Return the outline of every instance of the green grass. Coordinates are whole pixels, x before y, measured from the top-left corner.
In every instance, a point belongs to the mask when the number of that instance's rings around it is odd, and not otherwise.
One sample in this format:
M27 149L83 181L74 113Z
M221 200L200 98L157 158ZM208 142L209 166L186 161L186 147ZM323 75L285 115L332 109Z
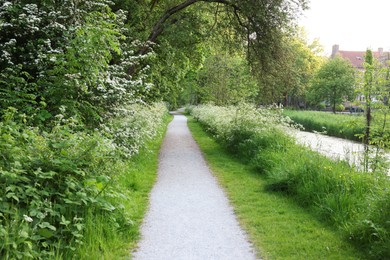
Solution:
M313 111L304 111L288 110L284 110L283 114L290 117L293 121L300 124L304 127L306 131L315 131L322 132L326 131L326 134L332 136L359 141L359 139L355 134L363 134L364 130L364 118L362 115L348 114L335 114L327 112Z
M193 120L189 120L189 126L194 137L203 152L208 163L227 193L230 200L234 207L239 220L248 233L250 238L262 258L269 259L366 259L365 255L358 251L350 244L346 242L341 234L325 225L313 216L310 212L300 207L292 200L278 193L267 191L267 181L264 176L257 173L254 169L228 154L211 136L204 132L201 126Z
M83 259L130 259L132 251L140 238L140 228L149 203L149 195L157 177L158 157L159 151L167 128L167 124L174 118L170 116L165 119L164 125L159 131L158 137L152 141L148 142L138 155L136 155L122 165L126 170L126 174L120 175L116 184L119 190L122 190L126 197L122 201L124 208L132 222L130 228L122 232L118 232L118 230L107 225L105 215L97 215L89 217L90 221L87 224L86 240L85 247L80 249L80 257Z

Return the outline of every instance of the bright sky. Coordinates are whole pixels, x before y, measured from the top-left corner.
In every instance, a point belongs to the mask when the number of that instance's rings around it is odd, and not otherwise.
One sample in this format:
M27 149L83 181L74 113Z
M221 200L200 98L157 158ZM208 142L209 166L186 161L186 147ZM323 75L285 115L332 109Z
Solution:
M326 55L330 55L334 44L339 44L340 50L361 51L365 51L368 47L375 51L380 47L384 48L384 51L390 51L390 30L388 21L390 16L390 0L385 0L309 0L310 9L305 12L300 24L305 27L310 41L315 38L319 38L320 42L324 47L324 51Z

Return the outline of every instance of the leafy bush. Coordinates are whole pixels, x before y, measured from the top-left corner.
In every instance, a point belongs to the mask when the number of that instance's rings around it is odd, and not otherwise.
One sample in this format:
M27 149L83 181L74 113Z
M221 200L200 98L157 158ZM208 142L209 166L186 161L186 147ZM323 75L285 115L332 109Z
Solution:
M152 105L134 104L129 106L125 109L121 110L116 117L109 121L108 126L104 127L105 133L113 142L116 146L117 149L121 151L121 155L127 158L131 157L133 154L137 154L143 146L146 140L152 139L157 133L157 131L163 122L163 116L167 111L166 106L162 103L156 103Z
M83 245L85 226L88 216L104 215L107 223L118 232L123 232L131 223L121 203L125 198L125 191L116 189L115 182L118 176L124 173L123 160L138 152L138 148L157 134L156 128L160 127L166 109L161 103L151 107L135 105L129 108L123 124L116 125L113 137L98 131L86 132L75 118L64 119L61 114L57 116L55 125L51 131L45 132L35 127L25 126L23 116L17 116L15 109L9 109L0 125L0 197L0 257L5 259L24 258L49 258L58 253L71 257L76 248ZM130 129L129 141L117 137Z
M337 105L336 106L336 111L340 111L339 112L346 110L345 109L344 105L340 104L339 104Z
M317 106L318 109L321 110L325 110L326 108L326 104L324 103L319 103Z
M91 128L96 127L105 119L110 116L115 115L119 108L132 103L142 95L141 91L151 86L143 82L145 76L143 72L133 78L128 75L128 68L141 59L145 59L147 55L138 56L133 53L134 46L124 43L125 35L129 31L124 24L126 16L124 11L118 10L115 14L109 7L112 2L105 0L88 0L75 3L71 0L57 1L3 1L0 5L0 43L2 47L0 54L0 115L10 106L17 108L19 112L29 115L30 124L35 125L45 124L60 112L60 108L65 106L67 117L77 117L87 126Z
M281 116L281 110L276 107L270 107L266 109L256 109L253 105L243 104L239 106L221 107L210 105L203 105L193 108L192 115L201 123L206 126L208 130L212 133L232 151L237 151L238 145L247 140L249 140L252 135L269 131L276 131L281 130L291 125L292 122L289 118Z
M388 218L389 206L389 176L358 173L345 162L341 161L334 161L295 143L293 139L286 134L287 128L291 123L288 119L283 118L280 111L272 109L256 109L250 106L232 107L218 107L206 105L193 108L193 116L208 130L233 153L251 164L261 173L267 175L269 191L281 192L291 197L299 204L310 209L321 219L339 228L348 240L356 244L358 248L363 248L372 259L389 259L390 229Z

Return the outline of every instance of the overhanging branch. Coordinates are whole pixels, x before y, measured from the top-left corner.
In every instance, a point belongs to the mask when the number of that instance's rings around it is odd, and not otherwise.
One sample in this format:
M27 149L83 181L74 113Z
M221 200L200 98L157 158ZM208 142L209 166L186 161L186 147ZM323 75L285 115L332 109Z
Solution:
M157 38L164 30L164 26L168 19L175 14L188 7L198 2L219 3L232 7L235 15L238 21L241 26L246 27L242 21L239 15L240 7L226 0L187 0L167 10L154 25L150 34L143 45L137 53L139 55L144 55L149 51L149 47L150 43L155 43ZM134 75L136 68L136 66L132 66L127 73L130 75Z

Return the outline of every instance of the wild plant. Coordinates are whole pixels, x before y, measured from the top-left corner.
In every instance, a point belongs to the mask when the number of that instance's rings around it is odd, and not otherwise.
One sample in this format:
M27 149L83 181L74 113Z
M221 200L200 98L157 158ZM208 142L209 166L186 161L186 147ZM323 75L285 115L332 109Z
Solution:
M56 116L54 127L49 131L44 131L38 128L25 125L25 116L18 115L16 109L10 108L4 115L0 125L0 237L0 258L8 259L31 258L52 258L56 255L66 255L67 258L76 257L77 248L82 247L85 242L86 223L92 221L86 218L103 216L110 230L118 234L125 232L133 224L124 209L123 202L127 199L125 190L118 190L116 183L118 177L126 171L125 159L137 153L147 140L152 138L157 134L156 130L162 123L161 119L167 110L164 105L158 104L151 107L143 106L133 107L122 123L112 127L114 135L110 136L97 130L85 131L83 126L77 118L67 118L60 114ZM127 130L131 134L123 136Z

